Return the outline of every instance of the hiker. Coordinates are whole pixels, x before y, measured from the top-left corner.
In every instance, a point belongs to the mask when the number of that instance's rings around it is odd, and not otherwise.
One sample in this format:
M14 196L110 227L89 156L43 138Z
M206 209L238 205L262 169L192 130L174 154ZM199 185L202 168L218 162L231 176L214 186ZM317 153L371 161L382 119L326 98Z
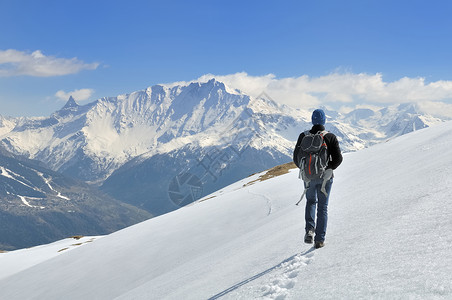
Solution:
M302 132L299 136L293 155L293 160L302 174L305 186L306 199L305 218L306 223L305 228L306 231L304 239L305 243L311 244L315 241L314 248L320 248L324 246L327 224L327 210L329 197L333 180L333 170L337 168L342 162L342 156L337 137L332 133L325 131L326 116L322 109L315 109L312 114L312 128L308 131ZM305 152L306 144L315 144L313 138L317 133L317 139L321 141L321 147L324 154L322 159L317 159L321 165L323 159L324 167L312 166L307 165L314 159L304 158L308 155L317 155L311 154ZM319 170L319 175L307 174L308 171L314 173ZM317 222L315 222L316 207L317 205ZM320 141L317 146L320 147Z

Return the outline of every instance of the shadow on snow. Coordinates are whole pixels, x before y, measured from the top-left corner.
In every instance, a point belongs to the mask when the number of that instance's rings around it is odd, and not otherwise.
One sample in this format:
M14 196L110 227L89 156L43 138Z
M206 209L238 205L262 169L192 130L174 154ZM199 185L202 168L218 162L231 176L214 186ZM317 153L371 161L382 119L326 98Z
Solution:
M213 300L218 299L239 288L246 284L255 280L273 271L274 270L279 268L284 264L292 260L297 256L301 254L295 254L276 265L268 269L249 278L242 281L223 291L209 298L208 300ZM303 253L300 255L302 256L306 255L314 250L314 246Z

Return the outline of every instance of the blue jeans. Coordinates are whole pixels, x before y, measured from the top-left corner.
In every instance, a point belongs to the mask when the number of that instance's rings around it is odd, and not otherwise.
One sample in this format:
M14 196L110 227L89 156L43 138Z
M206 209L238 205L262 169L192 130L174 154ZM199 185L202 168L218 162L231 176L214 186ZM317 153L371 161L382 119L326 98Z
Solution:
M307 200L305 212L306 230L307 231L315 228L315 241L324 241L325 239L327 225L328 213L328 202L331 189L333 181L332 177L325 185L325 189L328 195L327 197L321 190L323 179L315 180L311 181L308 188L306 192L306 196ZM317 227L315 221L316 205L317 207Z

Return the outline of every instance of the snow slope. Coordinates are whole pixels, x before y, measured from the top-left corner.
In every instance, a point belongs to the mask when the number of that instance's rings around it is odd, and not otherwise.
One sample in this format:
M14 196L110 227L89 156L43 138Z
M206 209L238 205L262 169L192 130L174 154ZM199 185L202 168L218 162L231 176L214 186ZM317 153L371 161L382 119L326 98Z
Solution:
M252 299L256 298L277 299L303 299L307 298L334 299L374 298L381 299L452 299L452 223L451 219L452 123L448 122L411 133L385 143L345 155L344 162L336 172L330 202L329 226L326 246L318 251L303 243L304 209L294 205L303 189L295 171L263 181L254 181L263 174L257 174L229 186L189 206L119 231L28 268L0 280L0 299ZM0 259L0 271L4 267Z
M81 236L76 236L64 239L50 244L38 246L30 248L22 249L10 252L0 254L0 264L2 267L0 271L0 279L7 277L45 261L50 259L56 256L91 242L104 236L91 236L87 237Z

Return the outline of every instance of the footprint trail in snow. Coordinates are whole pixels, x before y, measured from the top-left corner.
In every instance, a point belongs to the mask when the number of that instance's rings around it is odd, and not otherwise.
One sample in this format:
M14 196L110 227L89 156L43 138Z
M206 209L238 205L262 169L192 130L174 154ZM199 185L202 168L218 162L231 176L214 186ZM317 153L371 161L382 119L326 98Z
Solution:
M263 299L273 299L280 300L284 299L289 295L290 291L295 285L297 281L297 278L302 268L311 263L314 257L313 247L307 251L303 253L296 255L289 260L284 262L275 270L275 274L270 277L269 283L261 287L262 295Z

